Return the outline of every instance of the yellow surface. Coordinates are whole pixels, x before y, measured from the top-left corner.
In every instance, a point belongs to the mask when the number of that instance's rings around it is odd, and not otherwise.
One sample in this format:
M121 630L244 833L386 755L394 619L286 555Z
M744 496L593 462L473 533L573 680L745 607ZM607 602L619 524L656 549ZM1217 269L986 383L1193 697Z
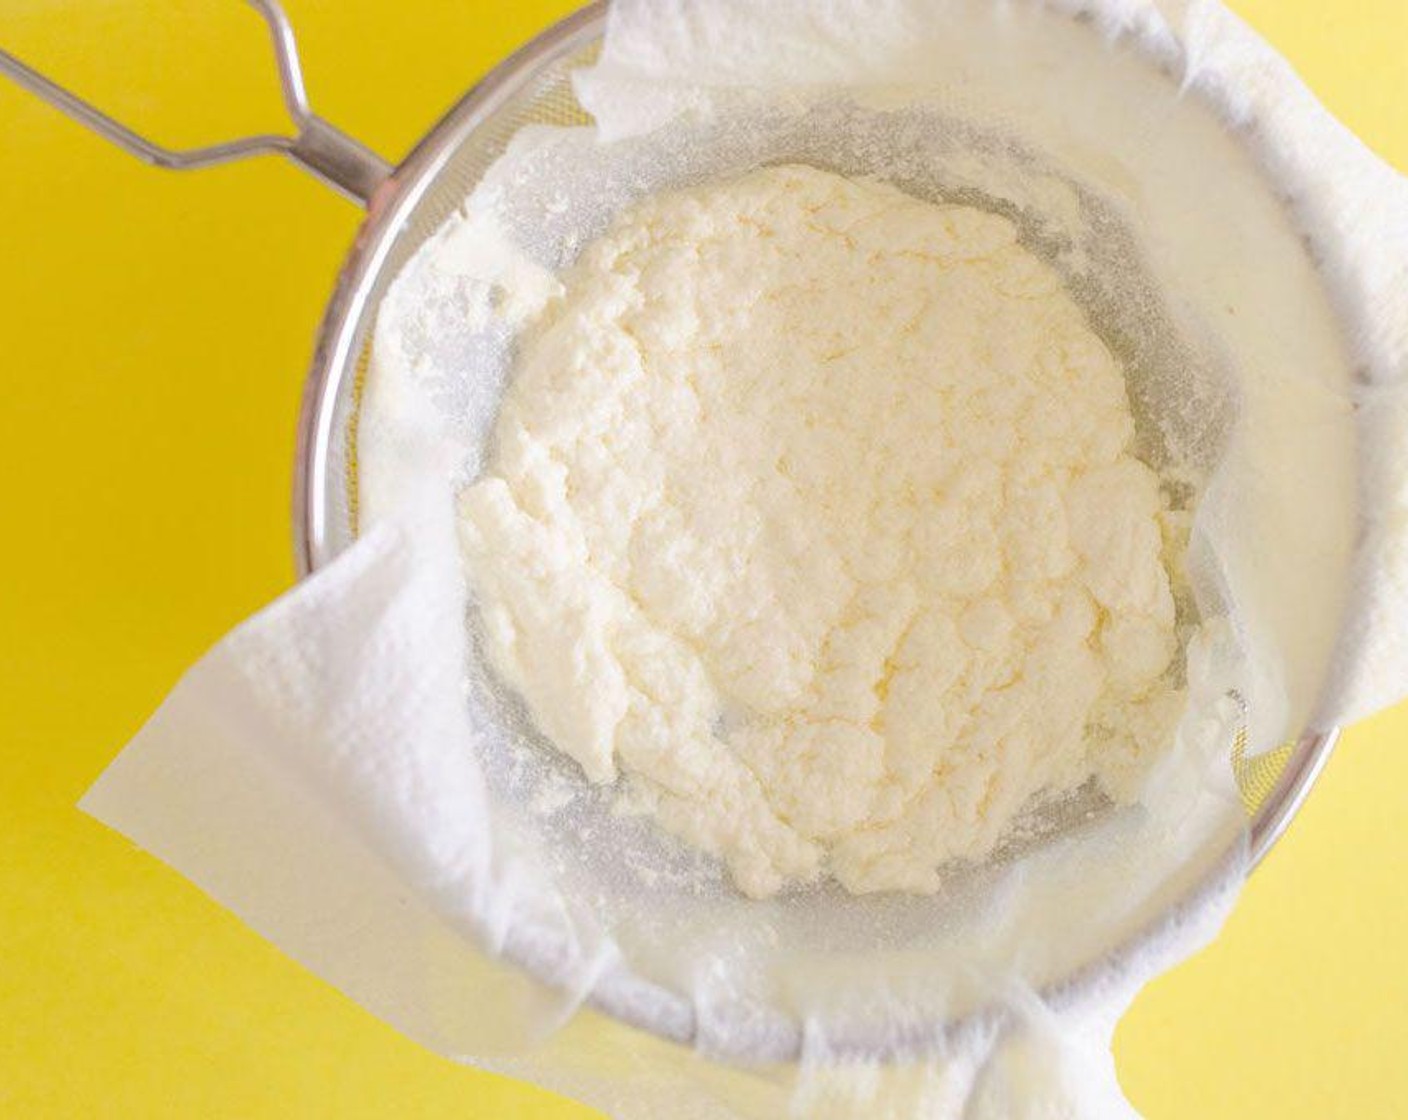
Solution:
M559 1118L591 1115L535 1089L452 1065L416 1048L278 954L171 872L79 814L72 804L192 660L232 624L291 583L287 512L296 401L320 312L358 212L282 162L264 161L184 176L145 169L0 81L0 319L4 373L0 375L0 731L0 1116L22 1118ZM1255 878L1221 941L1143 995L1117 1039L1131 1097L1152 1120L1389 1118L1408 1115L1408 900L1402 808L1408 783L1408 710L1352 732L1292 834ZM0 43L172 142L197 143L281 122L266 43L256 18L231 0L0 0ZM289 0L317 109L388 155L397 156L490 64L571 6L569 0ZM1383 155L1408 169L1408 4L1403 0L1241 0L1235 5L1292 57L1329 103Z

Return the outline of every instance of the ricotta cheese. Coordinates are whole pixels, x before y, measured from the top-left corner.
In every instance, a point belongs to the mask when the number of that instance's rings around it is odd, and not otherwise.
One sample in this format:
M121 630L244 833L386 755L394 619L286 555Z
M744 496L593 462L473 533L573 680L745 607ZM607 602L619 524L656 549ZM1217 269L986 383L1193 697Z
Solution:
M1131 454L1134 429L1122 370L1051 269L1022 245L1011 221L974 208L921 201L889 186L793 165L642 200L585 250L523 340L484 474L460 496L461 541L492 667L524 699L539 730L598 784L620 780L626 800L683 841L723 858L740 890L758 897L829 873L850 891L937 891L945 864L988 858L1032 804L1097 781L1116 800L1133 796L1142 768L1169 743L1184 702L1171 670L1178 650L1159 477Z

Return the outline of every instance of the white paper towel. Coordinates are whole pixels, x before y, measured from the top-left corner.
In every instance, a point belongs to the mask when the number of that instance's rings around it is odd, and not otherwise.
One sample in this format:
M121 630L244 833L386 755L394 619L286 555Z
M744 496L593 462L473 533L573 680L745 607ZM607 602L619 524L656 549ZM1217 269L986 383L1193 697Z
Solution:
M540 984L503 956L514 920L502 912L516 869L495 844L460 687L464 628L453 606L461 592L452 550L426 544L439 517L379 526L333 564L236 630L191 670L146 728L85 797L81 807L158 855L286 952L394 1027L446 1056L537 1081L627 1118L922 1117L1115 1117L1132 1115L1118 1090L1108 1046L1117 1018L1150 971L1169 966L1214 934L1241 881L1236 860L1175 912L1128 959L1108 962L1097 983L1047 1004L1016 984L1002 1003L1004 1021L957 1034L942 1050L894 1063L828 1058L819 1047L802 1064L768 1063L744 1072L579 1007L589 991ZM598 978L615 963L603 952L578 978Z

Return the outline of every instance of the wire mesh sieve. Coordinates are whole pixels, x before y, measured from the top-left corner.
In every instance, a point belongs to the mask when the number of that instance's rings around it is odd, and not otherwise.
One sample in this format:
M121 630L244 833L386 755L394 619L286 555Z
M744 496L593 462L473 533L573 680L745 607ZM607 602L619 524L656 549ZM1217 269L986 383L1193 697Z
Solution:
M605 22L605 4L596 4L557 26L504 64L464 98L429 135L393 177L400 189L387 207L374 211L329 308L305 403L295 531L305 572L321 567L355 539L359 526L357 439L359 410L371 356L371 335L378 303L403 266L463 203L519 130L532 125L576 126L591 123L572 91L571 72L597 59ZM1227 752L1250 827L1250 854L1254 864L1266 855L1307 795L1334 745L1335 734L1314 734L1257 757L1248 757L1245 733ZM628 972L604 978L588 1001L598 1009L665 1038L685 1043L696 1041L692 1009L673 993L641 990L655 986ZM1162 920L1046 993L1054 999L1079 991L1087 978L1098 981L1101 965L1136 955L1163 933ZM1171 924L1195 910L1221 872L1215 868L1206 880L1193 883L1163 918ZM532 945L509 945L505 954L530 972L546 978L552 969ZM874 1039L855 1039L855 1051L878 1057ZM893 1050L893 1041L879 1045L885 1054ZM923 1033L913 1044L926 1045Z
M360 511L357 442L372 330L380 301L405 264L463 203L520 129L533 125L572 126L590 123L572 90L571 72L597 58L605 23L606 3L595 3L554 28L513 56L468 93L387 179L381 162L310 115L298 81L289 104L300 129L296 139L240 142L226 159L256 151L276 151L291 156L370 204L370 214L347 261L322 325L301 417L295 500L295 536L301 569L307 574L329 563L356 539ZM1250 822L1253 860L1261 858L1281 833L1308 792L1333 745L1334 734L1318 734L1256 758L1247 758L1245 738L1231 745L1229 756ZM690 1008L669 993L651 993L654 1002L637 998L648 982L628 974L614 974L598 985L591 1002L601 1009L662 1036L691 1042L694 1030ZM148 145L107 118L89 114L85 121L143 157L167 166L197 166ZM271 26L284 71L298 77L291 32L273 0L256 0ZM508 944L504 954L538 976L550 977L553 963L536 955L533 946ZM5 68L72 113L82 103L63 99L10 59ZM1206 885L1194 883L1180 905L1193 906ZM1134 952L1143 934L1114 952ZM637 1009L648 1004L658 1013L643 1017ZM1063 986L1079 986L1082 977L1074 975Z
M331 311L323 329L353 341L319 349L354 354L352 362L315 371L305 417L304 492L323 494L323 503L299 510L300 557L307 571L319 567L356 538L359 527L357 444L359 412L371 356L371 331L377 301L408 260L456 212L520 130L533 125L568 127L588 125L591 120L573 93L572 72L597 60L605 5L594 5L556 28L505 63L446 117L406 164L434 155L437 163L408 212L385 235L388 241L379 271L359 278L366 293L355 303L356 313L341 316ZM1315 736L1248 758L1244 733L1232 746L1228 756L1251 824L1253 860L1263 857L1289 821L1331 749L1333 736ZM331 425L320 446L308 420L330 412ZM453 138L437 145L436 137L448 130Z

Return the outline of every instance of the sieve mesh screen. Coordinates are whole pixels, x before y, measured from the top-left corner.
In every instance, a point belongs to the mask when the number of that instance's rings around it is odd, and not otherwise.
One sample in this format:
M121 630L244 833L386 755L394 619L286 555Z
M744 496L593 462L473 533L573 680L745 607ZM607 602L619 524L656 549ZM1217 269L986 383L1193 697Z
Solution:
M333 425L335 436L330 445L327 482L332 516L326 528L332 552L339 551L357 537L361 505L358 486L358 419L371 358L371 338L376 308L387 287L416 252L464 203L489 168L503 155L513 137L523 128L534 125L569 127L588 125L591 119L575 97L571 77L573 70L592 64L600 53L600 39L592 39L585 47L572 40L555 56L547 56L537 68L523 72L520 81L457 144L397 234L355 330L358 340L351 375L339 378Z
M398 267L460 207L492 164L503 155L516 132L530 125L565 127L589 125L590 118L577 100L571 84L571 71L594 62L601 48L598 41L587 47L547 63L502 105L495 109L455 152L417 210L402 240L404 249L394 267Z

